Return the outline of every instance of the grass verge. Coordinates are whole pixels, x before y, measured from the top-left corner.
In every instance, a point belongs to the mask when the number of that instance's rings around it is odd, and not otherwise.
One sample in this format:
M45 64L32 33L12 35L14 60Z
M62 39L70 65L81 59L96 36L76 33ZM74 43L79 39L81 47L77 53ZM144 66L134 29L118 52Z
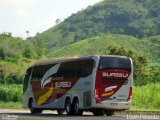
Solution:
M22 103L20 102L8 102L0 101L0 109L9 108L21 109L22 107Z
M144 86L134 86L133 89L132 107L131 110L149 111L155 111L159 110L160 112L160 93L159 95L160 87L160 83L156 83L154 84L148 84Z

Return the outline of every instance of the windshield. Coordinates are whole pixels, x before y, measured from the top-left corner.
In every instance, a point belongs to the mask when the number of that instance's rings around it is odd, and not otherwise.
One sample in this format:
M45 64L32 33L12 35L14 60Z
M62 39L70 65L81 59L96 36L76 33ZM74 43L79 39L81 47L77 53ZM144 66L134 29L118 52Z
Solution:
M27 69L24 80L23 85L23 94L25 92L28 86L28 83L32 69L32 67L31 67Z
M131 71L131 62L129 58L125 58L115 57L101 57L100 62L100 69L99 67L100 70L113 69L119 69L124 70Z

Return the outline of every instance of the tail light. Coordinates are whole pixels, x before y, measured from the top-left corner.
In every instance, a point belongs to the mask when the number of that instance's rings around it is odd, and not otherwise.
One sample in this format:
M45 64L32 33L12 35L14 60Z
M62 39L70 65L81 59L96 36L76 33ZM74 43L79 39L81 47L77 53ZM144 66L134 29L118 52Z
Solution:
M130 101L132 98L132 87L130 87L129 94L127 101Z
M96 88L95 91L95 98L98 98L99 96L99 89Z
M96 103L100 103L101 102L101 98L99 96L99 89L97 87L95 90L95 95Z

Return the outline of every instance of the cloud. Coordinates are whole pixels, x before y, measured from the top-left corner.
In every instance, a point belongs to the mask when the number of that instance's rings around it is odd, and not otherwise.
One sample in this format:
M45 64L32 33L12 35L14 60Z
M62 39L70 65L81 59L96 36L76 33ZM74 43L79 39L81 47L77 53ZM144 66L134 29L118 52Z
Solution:
M30 13L29 12L24 10L25 9L18 9L14 11L10 14L14 17L26 17L30 16Z
M36 0L0 0L0 8L4 8L12 6L20 7L21 6L22 7L24 5L29 5L34 4L38 1Z

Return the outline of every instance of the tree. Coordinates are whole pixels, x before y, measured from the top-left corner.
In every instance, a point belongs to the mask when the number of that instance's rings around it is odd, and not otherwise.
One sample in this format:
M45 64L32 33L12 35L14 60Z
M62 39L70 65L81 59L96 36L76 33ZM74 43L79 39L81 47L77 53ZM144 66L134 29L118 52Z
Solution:
M61 19L57 18L59 19L56 19L55 23L58 24L61 22Z
M36 58L37 57L36 54L35 49L32 43L31 42L27 42L29 43L26 43L24 48L23 49L23 54L22 52L23 56L23 57L30 58Z
M35 51L36 49L38 59L42 57L44 55L45 47L44 41L42 39L36 38L33 42L33 43L35 46Z
M27 37L27 39L29 35L29 31L26 31Z

